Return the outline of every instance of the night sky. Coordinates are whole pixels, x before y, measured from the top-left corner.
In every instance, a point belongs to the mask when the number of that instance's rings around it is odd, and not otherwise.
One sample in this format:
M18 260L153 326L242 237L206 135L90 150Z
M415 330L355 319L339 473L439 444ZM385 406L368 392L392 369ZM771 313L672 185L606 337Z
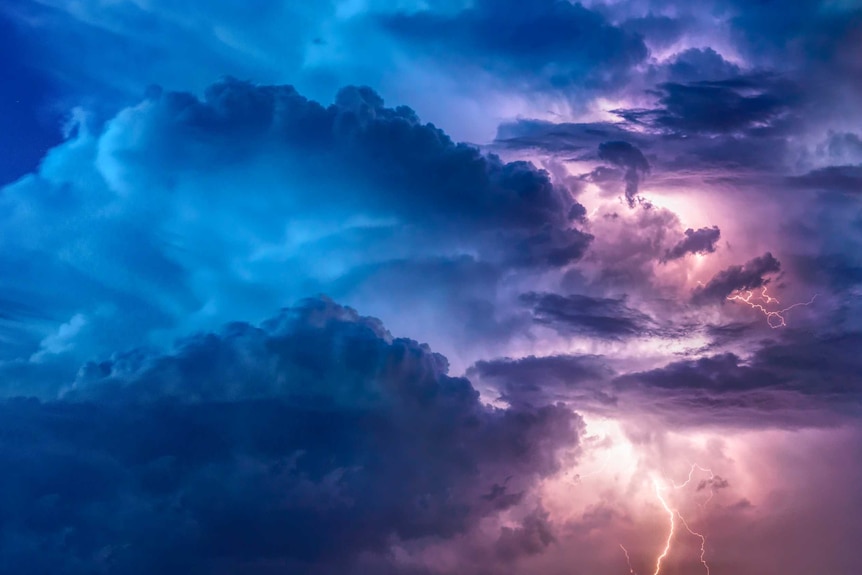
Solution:
M862 571L862 88L862 2L855 0L586 0L287 0L6 0L0 14L0 574L55 575L859 575Z

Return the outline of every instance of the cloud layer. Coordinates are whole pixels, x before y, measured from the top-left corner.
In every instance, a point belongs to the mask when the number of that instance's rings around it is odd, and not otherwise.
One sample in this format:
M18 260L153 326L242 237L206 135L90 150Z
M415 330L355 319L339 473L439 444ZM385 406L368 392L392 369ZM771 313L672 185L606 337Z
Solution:
M193 3L14 0L0 7L6 52L0 75L10 79L5 162L0 167L0 485L0 571L15 573L260 573L447 575L652 573L667 541L671 542L658 573L711 571L740 575L858 575L860 448L860 334L862 330L862 145L859 108L862 13L854 2L749 3L733 0L608 2L367 0L253 6L232 0L205 7ZM669 513L678 529L668 541Z
M484 406L468 380L447 375L446 359L412 340L393 338L378 322L324 299L306 301L257 326L233 323L217 334L201 334L180 342L170 355L155 355L139 349L83 368L73 388L56 401L10 400L3 402L2 435L19 439L0 450L5 467L16 470L4 480L4 525L0 561L6 568L63 573L108 572L216 572L239 569L260 574L284 568L325 573L354 568L362 553L383 553L394 542L453 537L520 502L535 480L558 469L558 451L576 449L581 422L563 406L500 410ZM509 540L528 539L523 531L502 530L500 545L517 554ZM538 518L527 521L523 530L541 529Z

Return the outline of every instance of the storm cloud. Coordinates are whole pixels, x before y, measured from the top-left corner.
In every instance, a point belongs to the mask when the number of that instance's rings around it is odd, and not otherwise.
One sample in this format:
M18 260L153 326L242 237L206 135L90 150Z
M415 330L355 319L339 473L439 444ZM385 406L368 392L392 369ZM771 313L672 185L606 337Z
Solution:
M764 286L770 281L765 276L779 272L781 268L780 263L771 253L767 252L763 255L752 259L742 265L731 266L719 272L704 285L695 287L692 296L692 301L699 304L723 301L735 291L756 289Z
M581 335L602 338L616 339L641 335L649 331L654 324L653 319L638 310L628 307L623 299L598 298L577 294L565 296L549 293L527 293L520 297L521 301L532 307L534 321L570 335Z
M630 208L634 206L637 199L638 185L644 174L649 171L649 164L641 151L626 141L610 141L600 144L598 150L599 158L624 169L626 186L625 193L626 200Z
M716 226L708 228L702 228L695 230L690 228L685 231L685 238L681 240L665 253L663 260L668 261L681 258L688 254L700 254L713 253L716 248L716 244L720 238L720 229Z
M556 451L576 447L580 420L568 410L552 406L500 410L484 406L468 380L447 375L447 360L414 341L392 337L379 322L321 298L285 310L258 326L234 322L219 332L188 337L166 356L139 350L87 365L62 400L7 400L0 404L2 436L18 438L0 449L4 466L17 470L3 479L3 535L0 539L0 564L11 570L66 573L208 572L237 569L252 573L268 573L277 566L313 573L349 568L360 553L383 553L393 540L454 537L481 519L518 503L516 498L502 505L482 497L494 485L506 480L511 489L527 490L535 478L552 473L558 466ZM501 532L502 539L527 537L526 531Z
M522 82L526 78L532 79L536 88L543 90L562 90L580 87L597 88L620 82L633 66L647 58L648 50L639 35L614 25L599 12L578 4L555 0L541 0L527 4L509 1L497 2L482 0L469 8L449 14L442 14L427 10L388 16L383 21L390 32L422 50L445 52L448 57L468 66L482 67L495 73L504 81ZM578 42L569 41L577 36Z
M0 76L7 84L0 124L0 360L0 573L222 573L338 575L487 575L702 572L760 575L858 575L860 518L860 449L862 278L860 6L847 1L745 2L502 0L380 0L274 4L12 0L0 5ZM670 508L679 528L665 550Z

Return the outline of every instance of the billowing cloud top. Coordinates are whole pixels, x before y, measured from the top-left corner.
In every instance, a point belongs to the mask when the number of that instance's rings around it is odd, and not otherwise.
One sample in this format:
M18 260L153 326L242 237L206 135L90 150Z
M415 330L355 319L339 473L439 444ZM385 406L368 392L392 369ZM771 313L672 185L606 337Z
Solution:
M0 7L2 105L0 187L0 573L280 573L393 575L732 572L738 575L857 575L862 569L858 547L862 436L862 305L862 109L862 8L848 1L744 2L399 1L381 0L272 4L15 0Z

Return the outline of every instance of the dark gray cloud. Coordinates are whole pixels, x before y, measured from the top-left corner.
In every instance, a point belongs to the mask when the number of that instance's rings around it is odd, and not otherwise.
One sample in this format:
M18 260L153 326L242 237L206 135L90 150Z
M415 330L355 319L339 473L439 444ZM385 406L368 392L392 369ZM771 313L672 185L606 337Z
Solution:
M685 238L680 241L666 252L662 261L669 261L681 258L688 254L700 254L713 253L715 250L715 246L720 238L720 229L716 226L706 227L695 230L691 228L685 230Z
M599 158L625 169L625 180L626 184L625 195L629 207L634 207L637 197L639 181L650 169L649 163L641 151L630 143L623 141L608 141L599 145L598 152Z
M727 61L717 52L711 48L690 48L679 53L666 66L668 77L671 82L688 82L702 80L722 80L728 78L738 77L741 72L739 66Z
M857 417L862 406L862 364L854 351L862 342L862 336L857 332L832 333L819 335L804 331L786 332L779 339L765 342L746 360L731 352L671 363L661 368L618 376L614 384L615 393L622 394L628 392L651 402L655 409L677 422L710 424L723 422L746 426L754 425L759 417L762 424L813 425L833 425L839 416Z
M642 147L648 142L649 138L627 129L625 125L610 122L580 123L557 123L545 121L523 119L512 122L503 122L498 128L495 144L517 149L538 149L546 152L578 154L574 157L587 156L601 144L609 141L622 140L633 142Z
M622 117L633 120L616 123L599 122L586 124L553 123L531 120L520 120L500 125L495 145L503 149L515 149L536 150L550 154L565 161L582 161L594 159L588 150L611 138L631 143L648 154L651 172L659 179L663 177L683 177L702 173L711 177L734 178L734 170L744 169L768 172L786 169L785 157L788 152L788 143L784 133L777 129L762 130L762 125L750 131L745 130L720 134L670 131L652 124L650 120L640 115L643 110L616 110ZM650 130L643 129L649 123Z
M812 170L802 175L789 177L788 181L795 187L831 192L840 192L852 194L862 193L862 165L841 165L837 166L829 166Z
M501 399L514 406L534 406L559 401L572 402L576 407L591 406L609 407L615 404L615 398L603 391L602 384L610 380L614 373L601 356L589 355L554 355L542 357L530 356L515 359L505 358L477 361L467 372L468 377L479 382L498 393Z
M692 298L693 302L700 305L708 303L722 302L735 291L753 289L765 286L770 281L763 276L779 272L781 268L780 263L771 253L767 252L763 255L752 259L742 265L731 266L719 272L704 285L696 287L693 291Z
M630 18L621 23L621 27L625 30L642 36L650 46L665 47L672 45L679 40L685 32L688 23L684 19L655 14L651 12L644 16Z
M577 335L607 339L619 339L640 336L650 333L656 326L652 318L646 314L627 306L624 299L598 298L580 294L564 295L549 293L527 293L520 297L521 301L532 307L534 321L568 335Z
M510 0L500 1L482 0L468 8L451 14L426 10L386 16L381 19L387 29L398 38L416 48L443 57L450 65L493 72L503 83L514 82L521 85L528 79L535 88L550 90L594 89L620 84L628 75L632 67L647 58L648 51L640 35L614 25L601 14L582 5L559 0L542 0L526 3Z
M672 390L709 390L717 393L742 391L752 389L768 388L780 384L780 379L775 375L767 372L761 368L748 366L736 354L727 353L719 355L704 357L694 360L689 360L672 363L662 368L646 372L621 376L619 381L622 386L631 381L641 382L651 387Z
M502 162L497 156L481 154L475 147L455 143L434 125L421 123L413 111L407 107L385 108L382 99L369 88L346 88L339 93L334 106L326 107L305 99L289 87L264 87L228 80L209 88L205 102L190 101L187 95L167 96L165 106L173 121L164 129L187 134L189 128L209 137L225 138L250 137L268 140L274 130L280 142L286 143L300 173L317 185L333 181L332 166L338 166L335 192L349 181L348 194L316 199L314 203L330 202L356 209L398 214L425 226L454 231L465 224L478 232L504 233L516 248L513 258L523 265L564 265L579 258L592 237L572 227L565 215L579 206L564 189L552 184L548 173L526 162ZM363 188L357 196L356 186Z
M858 38L858 28L862 18L862 10L857 2L838 2L825 5L817 0L802 0L787 6L785 10L776 11L771 3L751 3L740 0L728 0L725 5L736 14L730 23L736 32L740 47L752 58L760 62L767 62L778 68L792 67L815 69L819 72L847 72L859 65L858 54L846 51Z
M862 360L852 351L862 343L862 333L846 331L818 334L800 330L782 332L773 339L751 343L754 350L747 358L729 351L710 355L703 349L699 357L674 361L658 368L619 374L611 366L611 358L592 355L556 355L515 359L505 358L477 362L469 371L470 378L499 393L500 398L512 405L531 406L553 401L565 401L579 409L612 417L616 414L658 416L671 425L692 426L740 426L744 428L761 425L783 427L827 426L858 416L862 407ZM711 337L737 342L756 327L749 324L730 324L709 329Z
M167 166L202 167L232 149L232 163L259 152L260 147L274 144L290 154L285 160L305 178L321 184L335 182L362 186L366 194L356 198L354 189L332 188L330 196L316 198L328 202L341 201L359 210L358 200L363 202L363 208L396 213L413 218L432 218L438 225L471 222L482 227L502 225L524 230L541 228L544 224L565 222L564 215L574 203L564 192L554 187L547 173L525 162L505 163L494 155L484 156L474 147L453 142L442 130L423 122L407 107L387 108L380 96L368 87L347 87L340 91L334 104L327 107L305 98L290 86L260 86L229 79L209 87L202 101L187 93L165 93L157 98L154 109L147 115L152 123L150 145L158 146L159 152L148 161L160 161ZM333 174L333 166L339 166L338 175ZM193 152L185 147L194 144Z
M61 401L9 400L0 403L0 436L16 440L2 443L0 455L4 468L16 470L0 477L0 563L5 571L39 573L206 573L236 571L266 574L277 568L320 574L350 568L360 553L383 553L393 540L444 539L462 533L479 518L516 504L520 499L483 498L497 483L516 493L530 487L533 478L557 470L557 450L576 446L580 421L570 410L551 406L502 410L484 406L468 380L446 375L446 359L412 340L393 338L380 323L325 299L315 299L286 310L257 327L242 323L229 324L222 332L188 337L168 356L135 351L84 367L75 387ZM502 536L527 541L535 528L528 519L521 530Z
M705 326L704 333L709 339L709 343L705 346L695 351L694 354L703 354L719 349L724 349L730 345L738 344L751 338L757 335L758 329L762 325L759 320L751 322L733 322L718 324L709 324Z
M534 555L542 553L548 546L556 541L552 526L549 520L549 513L541 509L536 509L526 517L518 527L503 527L500 537L496 544L497 555L504 561L511 561L523 555Z
M854 254L830 253L825 253L815 256L797 256L794 260L794 268L797 274L802 278L817 284L823 284L838 292L844 292L862 284L862 261Z
M795 85L787 80L767 75L748 75L718 80L708 80L683 83L669 82L658 85L660 108L616 110L619 115L628 121L657 129L686 134L693 133L719 134L768 132L767 128L775 128L781 125L799 99L798 90Z

